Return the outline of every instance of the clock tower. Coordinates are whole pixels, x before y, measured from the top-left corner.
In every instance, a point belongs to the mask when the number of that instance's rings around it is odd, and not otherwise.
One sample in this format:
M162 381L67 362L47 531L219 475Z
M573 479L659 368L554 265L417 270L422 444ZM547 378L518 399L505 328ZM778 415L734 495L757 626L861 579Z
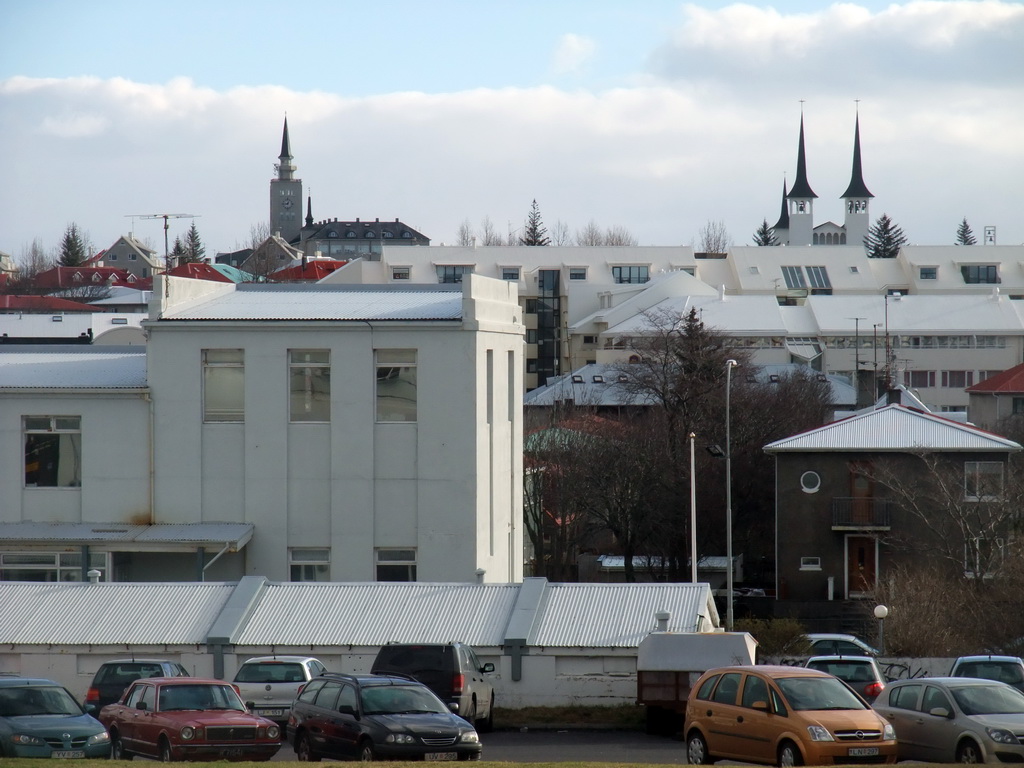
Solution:
M291 153L287 119L285 117L279 163L274 166L278 176L270 181L270 234L278 234L287 242L291 243L299 240L301 227L302 189L302 181L294 176L296 170Z

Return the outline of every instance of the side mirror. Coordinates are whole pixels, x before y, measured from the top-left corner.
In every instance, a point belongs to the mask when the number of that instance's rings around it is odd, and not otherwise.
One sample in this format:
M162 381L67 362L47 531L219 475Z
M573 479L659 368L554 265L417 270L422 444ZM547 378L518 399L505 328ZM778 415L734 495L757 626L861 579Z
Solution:
M144 701L140 701L136 706L136 708L142 711L148 711L149 709L148 703Z
M936 707L929 710L928 714L937 717L948 719L952 719L952 714L947 708L943 707Z
M495 664L488 662L482 665L481 671L484 673L493 673L495 669Z
M753 709L758 711L767 713L769 709L768 702L766 701L756 701L751 704Z
M339 706L338 710L340 714L345 714L350 716L357 717L357 713L355 707L347 704L344 704Z
M253 710L255 706L255 702L253 701L245 701L244 703L247 710L251 711Z

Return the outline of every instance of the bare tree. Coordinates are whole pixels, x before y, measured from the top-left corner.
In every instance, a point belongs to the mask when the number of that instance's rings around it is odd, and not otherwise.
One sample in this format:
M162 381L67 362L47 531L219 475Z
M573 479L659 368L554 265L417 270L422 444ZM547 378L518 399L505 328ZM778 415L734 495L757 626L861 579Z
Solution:
M37 275L50 269L56 265L56 257L46 252L39 239L35 238L30 245L23 247L16 260L17 271L13 280L9 282L7 291L12 294L37 294L44 292L35 286L35 279Z
M261 244L269 238L271 234L269 222L261 221L250 225L248 239L244 247L254 250Z
M552 245L559 246L567 246L573 244L571 235L567 224L561 220L557 220L551 230L550 234Z
M701 229L698 234L698 240L694 247L696 251L704 253L726 253L733 244L723 221L709 221Z
M495 228L493 222L486 215L481 222L481 244L485 246L499 246L505 244L503 237Z
M468 218L463 220L459 226L456 236L456 245L461 246L472 246L476 240L472 230L472 226Z
M615 225L607 228L604 239L604 244L610 246L634 246L638 245L638 239L634 236L624 227L620 225Z
M576 231L576 244L580 246L598 246L604 244L604 234L601 229L594 220L590 220L586 226Z

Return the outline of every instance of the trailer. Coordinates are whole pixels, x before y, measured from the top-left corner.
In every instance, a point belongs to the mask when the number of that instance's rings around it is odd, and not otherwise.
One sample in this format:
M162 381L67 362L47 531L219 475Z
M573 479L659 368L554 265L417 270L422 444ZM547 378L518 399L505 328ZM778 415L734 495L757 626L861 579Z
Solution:
M652 632L639 643L637 661L637 703L645 707L647 733L673 736L682 731L686 703L693 683L708 669L724 666L754 664L757 642L749 633L723 632L701 633Z

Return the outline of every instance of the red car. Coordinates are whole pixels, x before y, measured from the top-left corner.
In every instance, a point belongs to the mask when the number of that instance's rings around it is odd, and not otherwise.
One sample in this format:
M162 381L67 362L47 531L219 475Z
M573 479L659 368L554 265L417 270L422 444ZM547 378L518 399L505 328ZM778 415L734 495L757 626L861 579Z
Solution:
M110 735L112 759L130 759L136 754L165 761L180 760L196 760L266 761L274 756L281 747L281 729L273 722L249 713L234 687L223 680L179 677L159 677L136 680L118 702L105 706L98 716Z

